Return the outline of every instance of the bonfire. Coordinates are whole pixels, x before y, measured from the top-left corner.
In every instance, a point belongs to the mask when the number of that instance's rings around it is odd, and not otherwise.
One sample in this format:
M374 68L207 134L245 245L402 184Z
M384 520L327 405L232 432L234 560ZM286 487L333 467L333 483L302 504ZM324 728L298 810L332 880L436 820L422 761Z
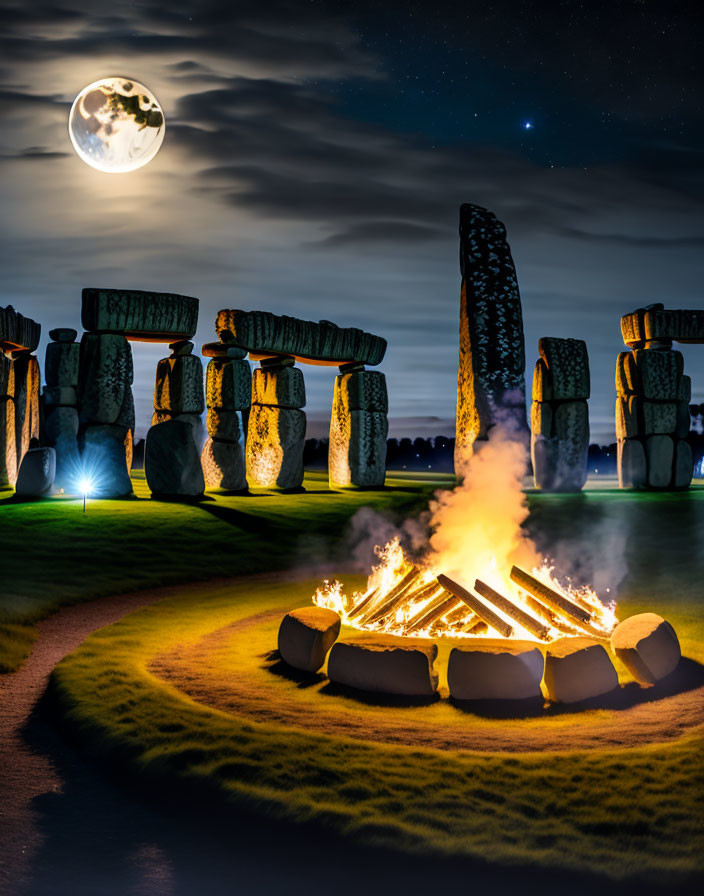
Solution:
M492 637L549 642L568 636L608 637L618 621L614 601L604 603L589 585L560 584L551 563L540 555L521 526L529 514L521 484L525 465L524 445L497 427L488 441L468 457L462 483L452 491L439 493L431 507L428 541L418 560L411 560L398 536L374 550L378 558L368 577L365 590L347 594L340 580L325 581L312 597L315 605L336 611L345 625L379 634L425 638L459 638Z

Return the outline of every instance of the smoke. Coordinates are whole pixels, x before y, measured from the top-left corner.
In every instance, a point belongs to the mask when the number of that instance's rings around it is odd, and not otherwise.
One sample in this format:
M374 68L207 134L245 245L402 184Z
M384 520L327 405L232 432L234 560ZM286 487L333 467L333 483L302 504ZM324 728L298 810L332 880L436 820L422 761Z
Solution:
M428 526L430 514L426 512L413 519L407 519L399 526L392 518L365 506L355 513L349 523L345 539L350 559L356 570L367 573L372 565L378 562L377 548L386 545L394 539L398 539L407 557L416 558L427 549L429 534Z
M547 531L536 537L544 552L547 561L560 581L577 585L588 583L605 602L616 597L620 586L628 575L627 549L631 524L632 507L627 503L610 503L607 517L602 509L598 513L595 508L587 509L579 498L575 498L575 511L582 511L573 515L573 525L568 533L562 536L556 533L548 534L554 526L546 526ZM560 517L564 518L564 510Z
M532 568L539 560L535 547L521 527L529 513L522 487L527 465L527 452L524 439L509 423L492 427L487 441L476 442L461 463L462 482L450 491L440 491L436 493L428 511L399 525L391 518L368 508L363 508L351 519L346 539L350 557L359 571L367 571L377 558L374 548L388 544L393 538L399 540L407 557L472 585L477 575L489 581L493 578L497 587L505 583L508 572L514 563Z
M430 508L430 549L427 559L432 567L472 586L475 577L493 580L497 588L505 584L511 565L518 564L531 569L540 562L534 544L521 528L530 513L522 487L527 465L527 453L525 442L509 424L499 424L491 428L487 442L474 442L474 448L459 462L462 484L449 492L438 492Z
M463 480L453 489L436 492L427 512L400 524L390 516L363 507L350 521L346 541L347 555L361 573L379 562L375 549L398 539L408 559L454 578L466 587L473 588L476 577L509 596L517 592L508 575L513 564L530 571L552 566L556 582L578 588L589 584L605 602L614 598L628 571L626 556L629 528L628 505L605 506L589 502L585 495L560 496L556 505L548 495L537 503L532 517L523 488L529 454L524 436L508 420L491 428L487 441L477 441L458 465Z

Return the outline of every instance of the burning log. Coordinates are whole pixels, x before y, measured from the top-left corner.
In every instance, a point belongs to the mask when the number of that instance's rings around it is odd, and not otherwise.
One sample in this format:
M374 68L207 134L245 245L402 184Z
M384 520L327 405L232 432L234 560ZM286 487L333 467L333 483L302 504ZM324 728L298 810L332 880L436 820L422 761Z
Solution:
M477 579L475 583L475 591L509 616L527 630L542 640L549 640L549 628L521 609L481 580Z
M397 608L402 603L406 601L409 591L422 573L420 569L414 567L401 582L389 592L381 606L360 620L365 623L372 623L381 619Z
M368 608L370 604L378 595L378 589L375 589L365 597L347 614L347 618L351 620Z
M366 619L365 623L378 623L385 624L389 622L396 622L396 614L409 606L411 610L411 619L423 612L428 606L427 602L438 590L438 583L434 581L417 589L406 590L395 599L393 605L388 609L383 608ZM420 610L414 611L413 608L416 603L425 604ZM407 625L409 619L404 621Z
M559 593L532 576L517 567L513 566L510 573L510 577L513 581L539 601L545 604L556 613L569 617L582 627L591 620L591 614Z
M415 631L421 631L427 628L434 622L458 606L462 602L456 597L443 590L437 600L433 601L429 607L425 608L423 613L408 626L407 633ZM437 589L437 583L435 585Z
M475 624L480 620L472 613L468 613L467 605L462 602L455 609L448 614L445 620L448 626L461 626L459 630L463 630Z
M494 629L504 637L509 638L514 633L511 625L497 615L480 600L468 591L445 575L441 574L437 578L438 582L448 591L460 599L482 620L490 627Z

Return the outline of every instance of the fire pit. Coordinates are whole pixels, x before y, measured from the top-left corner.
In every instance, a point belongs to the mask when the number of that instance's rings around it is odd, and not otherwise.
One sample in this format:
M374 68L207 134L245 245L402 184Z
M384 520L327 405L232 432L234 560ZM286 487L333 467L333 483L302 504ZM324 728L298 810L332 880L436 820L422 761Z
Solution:
M529 572L514 565L502 579L494 567L485 575L493 584L475 578L473 589L428 566L410 563L397 538L378 551L380 562L372 570L364 590L347 595L340 580L326 581L313 595L313 606L293 611L285 616L279 634L279 649L283 660L300 671L317 672L327 659L327 673L332 682L355 690L411 697L433 697L437 693L438 675L433 665L438 653L435 639L451 642L447 679L450 697L460 700L545 698L551 702L579 702L608 693L618 687L618 676L610 655L618 656L642 684L649 684L673 671L681 655L673 627L654 614L632 617L619 624L614 603L604 604L590 587L562 587L546 564ZM306 655L304 664L296 657Z
M673 627L652 613L618 623L615 601L604 602L591 587L558 580L549 561L540 554L523 526L529 513L521 482L526 468L525 447L510 429L495 425L486 442L478 443L464 461L462 480L454 489L437 492L430 504L426 536L419 540L419 523L409 524L416 553L405 552L399 535L375 550L379 561L372 567L364 589L348 594L339 580L325 581L312 597L314 606L330 615L300 628L307 611L294 611L297 620L286 619L279 637L281 658L296 668L296 651L317 657L314 670L307 659L306 672L323 669L322 628L331 644L326 669L331 681L359 690L428 698L436 695L439 680L434 668L438 644L450 646L447 681L450 697L460 700L545 698L552 702L579 702L604 695L618 686L615 656L634 679L648 686L671 672L681 657ZM301 640L300 646L289 643L292 632ZM329 640L339 619L340 635Z

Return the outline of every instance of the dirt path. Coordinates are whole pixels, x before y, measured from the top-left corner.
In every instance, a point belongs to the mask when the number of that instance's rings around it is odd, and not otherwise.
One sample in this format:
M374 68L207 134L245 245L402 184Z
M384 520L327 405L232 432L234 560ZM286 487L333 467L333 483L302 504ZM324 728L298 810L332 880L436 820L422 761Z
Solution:
M65 608L38 624L39 636L26 663L16 672L0 676L0 895L37 894L103 896L110 894L165 894L191 892L187 882L193 879L193 892L199 892L202 868L217 867L223 860L204 843L201 858L181 867L181 856L190 853L195 834L167 812L142 801L118 783L112 783L60 738L48 720L35 712L55 665L84 641L92 633L141 608L175 595L204 589L206 583L198 582L107 597ZM275 581L282 575L293 576L294 572L254 574L249 579ZM207 588L227 586L231 580L209 580ZM311 576L311 570L301 570L294 575ZM212 881L212 892L220 892ZM257 851L250 851L252 863Z
M20 670L0 677L0 892L11 892L23 879L39 842L35 801L44 794L61 792L63 784L62 774L46 753L32 745L25 736L25 730L35 707L45 690L51 671L58 662L78 646L89 634L140 608L169 596L175 589L160 589L106 598L64 609L39 624L40 633L29 658Z

